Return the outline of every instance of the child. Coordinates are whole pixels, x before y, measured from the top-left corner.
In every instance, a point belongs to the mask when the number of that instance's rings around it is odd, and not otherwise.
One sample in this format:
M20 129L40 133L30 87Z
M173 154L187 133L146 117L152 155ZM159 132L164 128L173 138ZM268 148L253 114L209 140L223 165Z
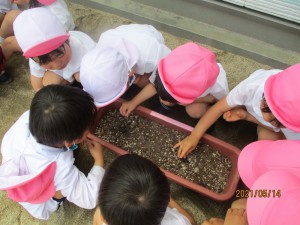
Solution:
M0 58L1 60L3 77L0 76L0 84L5 84L9 83L12 79L11 79L10 75L4 72L4 67L5 61L9 59L14 52L21 52L22 50L19 45L14 35L13 27L13 23L18 15L22 12L18 8L13 10L9 11L5 17L3 22L0 28ZM47 9L51 13L57 17L62 24L66 30L74 30L75 26L72 16L68 10L66 3L62 0L24 0L26 1L15 0L14 3L18 4L19 7L24 9L28 7L30 8L41 7ZM1 69L0 72L1 75Z
M249 225L264 224L264 225L295 224L294 221L298 220L300 197L299 193L300 187L300 159L299 155L300 141L286 140L273 141L266 140L254 142L248 145L242 150L238 160L238 168L241 178L250 190L243 190L243 196L239 190L240 197L244 197L244 199L240 199L234 202L230 211L240 212L235 215L235 220L227 218L227 214L224 221L220 219L214 218L208 221L206 221L201 225L241 225L247 223L236 223L245 220L245 215L242 213L246 208Z
M221 65L216 63L215 57L214 53L207 49L194 43L188 43L174 49L171 53L159 62L158 69L151 75L150 79L151 83L146 86L141 92L130 101L123 103L120 109L120 113L124 116L128 116L136 107L144 101L157 93L160 101L162 105L167 107L176 104L184 105L187 113L194 118L200 118L215 101L220 99L228 93L228 87L226 74Z
M74 76L79 73L81 60L84 55L93 48L95 47L95 42L87 35L78 31L73 31L67 32L63 25L59 22L57 18L46 9L39 7L40 8L29 9L22 12L17 18L14 23L14 28L15 36L26 58L30 58L29 63L31 75L31 83L34 90L37 91L44 86L51 84L68 84L74 82Z
M298 114L300 113L300 90L297 85L300 81L299 70L300 72L300 64L296 64L283 71L277 70L259 70L250 75L247 79L243 81L232 90L227 96L223 98L207 111L207 112L200 120L190 135L178 143L174 147L179 147L178 157L184 158L194 149L205 132L222 114L225 120L230 122L244 119L258 124L258 140L270 140L287 139L300 140L300 122Z
M0 168L0 189L7 190L9 197L18 202L35 218L46 220L58 207L65 198L82 208L91 209L96 206L97 198L101 180L104 174L103 163L102 146L98 143L89 139L89 128L93 121L96 114L96 108L90 95L78 88L62 85L49 85L36 93L33 99L30 107L30 111L25 112L9 130L5 135L3 139L1 148L2 154L2 164ZM81 143L85 141L95 162L87 177L74 166L73 150L77 149L77 144Z
M102 107L111 103L117 99L134 83L140 87L144 87L149 81L148 79L151 73L156 69L158 61L167 55L171 51L165 46L163 36L153 26L149 25L129 24L131 25L123 25L105 32L101 35L97 47L86 55L82 61L80 73L80 81L86 91L93 96L97 107Z
M75 26L72 16L68 10L68 8L64 0L14 0L13 3L17 4L20 8L24 9L29 8L33 8L40 7L44 8L48 10L59 19L60 22L62 23L66 30L72 30L76 27ZM3 22L0 29L0 43L2 43L4 39L10 36L14 35L13 27L13 23L18 15L22 12L18 9L14 9L7 13Z
M107 169L103 178L100 188L98 205L94 217L94 225L161 225L178 225L189 224L196 225L194 219L170 197L170 188L167 179L162 171L154 164L149 160L137 155L132 154L128 154L119 157L112 162Z

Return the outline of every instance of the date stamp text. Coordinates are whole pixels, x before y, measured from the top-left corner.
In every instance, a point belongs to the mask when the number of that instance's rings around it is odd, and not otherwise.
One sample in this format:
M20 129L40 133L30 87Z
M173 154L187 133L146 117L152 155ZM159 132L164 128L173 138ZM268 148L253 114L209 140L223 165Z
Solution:
M237 189L235 193L237 198L280 198L281 196L281 190L271 189L261 189L251 190L244 189L246 190L241 189Z

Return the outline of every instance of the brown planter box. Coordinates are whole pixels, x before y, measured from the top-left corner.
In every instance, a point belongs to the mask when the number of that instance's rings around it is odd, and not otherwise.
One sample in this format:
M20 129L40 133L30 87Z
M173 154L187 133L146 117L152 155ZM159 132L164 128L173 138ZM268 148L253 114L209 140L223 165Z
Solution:
M208 197L215 200L224 201L230 199L234 195L237 185L239 181L239 176L237 168L237 161L240 151L238 148L223 141L208 134L205 134L201 140L203 142L209 145L213 148L231 159L232 167L230 175L226 185L222 193L217 193L200 185L187 180L186 179L161 168L161 169L166 175L169 179L185 187L195 191ZM134 114L139 115L153 121L168 127L169 128L174 129L185 134L190 134L193 129L193 127L187 125L170 118L141 106L140 106L135 109ZM123 101L121 99L106 107L98 109L98 113L95 122L94 126L92 128L92 132L95 132L96 128L98 125L101 119L109 109L113 109L115 108L119 109ZM100 142L104 147L118 155L128 154L128 152L114 145L107 142L96 136L91 137L96 141Z

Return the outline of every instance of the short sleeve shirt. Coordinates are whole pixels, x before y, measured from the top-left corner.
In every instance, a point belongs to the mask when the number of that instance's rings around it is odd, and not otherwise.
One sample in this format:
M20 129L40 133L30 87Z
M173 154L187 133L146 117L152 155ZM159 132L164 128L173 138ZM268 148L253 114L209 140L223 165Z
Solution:
M171 209L172 208L167 207L166 212L161 222L161 225L191 225L190 221L183 215L176 210L175 208ZM102 225L106 225L104 222Z
M260 69L251 74L248 78L244 80L240 83L234 88L230 91L226 98L228 104L231 108L238 106L245 106L248 112L253 116L261 123L266 126L271 127L278 133L279 129L273 126L268 122L264 120L260 108L260 106L264 90L264 86L267 79L271 76L281 72L281 70L264 70Z
M80 67L81 61L84 55L95 47L96 44L89 36L82 32L76 31L70 31L69 34L70 34L69 43L71 50L71 59L70 61L64 69L60 70L50 70L62 77L66 80L70 82L74 82L74 78L73 75L78 72L80 71ZM32 75L36 77L42 78L47 70L45 69L33 60L29 58L29 63L31 75Z

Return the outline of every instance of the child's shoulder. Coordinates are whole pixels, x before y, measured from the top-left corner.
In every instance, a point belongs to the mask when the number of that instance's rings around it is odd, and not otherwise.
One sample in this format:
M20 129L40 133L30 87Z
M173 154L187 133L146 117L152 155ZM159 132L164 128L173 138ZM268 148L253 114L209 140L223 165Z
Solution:
M187 218L182 214L179 212L174 208L167 207L166 213L165 214L161 223L161 225L189 225L191 224Z
M79 31L69 31L70 36L71 48L76 47L78 45L83 45L87 47L87 48L91 48L95 47L96 43L95 42L90 36L83 32Z
M251 74L244 80L240 83L254 83L252 82L264 83L264 82L267 78L280 72L282 71L278 69L267 70L263 69L258 69L260 70L257 70Z

